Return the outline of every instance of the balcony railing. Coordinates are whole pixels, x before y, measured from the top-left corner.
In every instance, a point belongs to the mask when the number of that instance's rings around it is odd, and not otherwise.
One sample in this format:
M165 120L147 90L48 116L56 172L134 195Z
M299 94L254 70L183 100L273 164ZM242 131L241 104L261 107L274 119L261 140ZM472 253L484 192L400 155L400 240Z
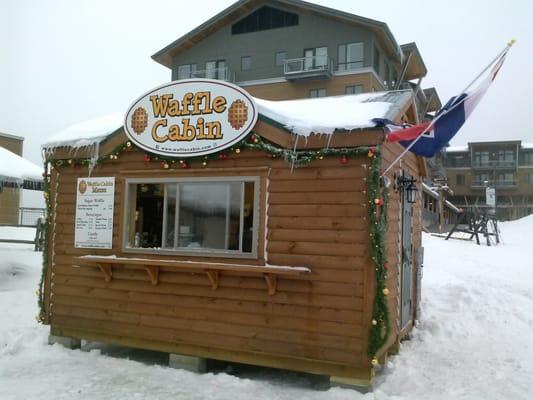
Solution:
M333 69L333 64L331 59L324 55L320 56L306 57L284 60L284 74L287 79L297 79L313 77L331 77Z
M484 161L474 160L472 165L474 169L475 168L487 169L492 168L504 168L509 169L516 168L516 160L492 160Z
M508 189L517 188L518 184L516 180L500 180L489 182L475 180L471 182L471 188L474 189L483 189L488 186L503 189Z
M222 67L220 68L209 69L203 70L197 70L190 73L189 76L182 76L178 78L180 79L201 78L221 80L230 82L234 82L234 75L228 67Z

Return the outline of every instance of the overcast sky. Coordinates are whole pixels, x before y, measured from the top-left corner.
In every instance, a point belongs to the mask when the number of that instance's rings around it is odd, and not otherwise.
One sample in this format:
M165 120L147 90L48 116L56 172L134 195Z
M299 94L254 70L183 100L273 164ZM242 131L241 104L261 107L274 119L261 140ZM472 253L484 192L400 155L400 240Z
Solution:
M0 131L25 137L25 156L36 163L40 161L39 145L49 136L69 125L105 114L125 111L133 100L153 87L170 80L170 70L153 61L151 55L231 4L232 0L198 0L191 2L179 0L124 1L102 0L0 0ZM443 102L459 91L514 37L517 41L495 82L470 119L453 141L451 145L461 145L474 140L520 139L533 142L533 133L529 119L533 111L533 0L486 1L456 0L443 1L421 0L314 0L319 4L386 22L399 43L416 42L428 68L428 74L423 83L423 87L436 86Z

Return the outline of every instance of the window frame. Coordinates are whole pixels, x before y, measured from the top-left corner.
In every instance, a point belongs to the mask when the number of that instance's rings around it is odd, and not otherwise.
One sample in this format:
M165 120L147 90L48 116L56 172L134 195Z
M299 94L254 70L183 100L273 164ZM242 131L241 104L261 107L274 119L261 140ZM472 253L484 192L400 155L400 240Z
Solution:
M327 97L327 92L326 88L315 88L309 90L309 98L320 98ZM322 90L324 94L325 95L321 96L319 95ZM316 96L312 96L313 91L314 93L315 91L317 95Z
M252 56L247 55L245 56L241 56L241 72L250 71L252 68ZM243 68L245 67L244 62L245 60L249 60L249 64L248 64L247 68Z
M288 58L288 54L287 51L283 50L281 50L275 52L274 61L274 65L278 67L280 66L284 66L285 60L289 59ZM278 55L284 54L284 58L281 61L281 63L278 63Z
M337 47L337 58L338 56L337 69L339 71L353 71L359 69L364 68L365 58L365 41L360 41L358 42L341 43ZM348 61L348 45L362 45L362 59L355 61ZM349 66L352 64L360 64L360 66L354 66L356 67ZM341 59L345 60L341 63Z
M198 69L198 64L196 63L190 63L188 64L182 64L178 65L176 72L177 78L179 80L186 79L190 79L194 77L194 75ZM189 71L189 76L184 78L180 78L180 68L182 68L183 67L188 67Z
M355 95L362 94L364 91L364 85L360 84L352 84L354 85L349 85L345 86L345 95ZM353 93L348 93L349 88L350 89L353 88L354 90ZM361 88L359 92L354 89L357 88L357 87Z
M125 178L124 183L124 203L122 221L122 228L121 251L125 253L170 255L179 256L213 257L226 258L258 259L260 241L259 234L263 221L260 220L262 202L260 194L261 186L261 176L255 175L237 176L206 176L184 177L162 177L158 178L148 177L139 177ZM208 183L211 182L215 183L234 182L254 182L254 188L253 227L252 236L252 248L250 253L246 253L241 251L213 249L172 249L163 247L163 234L160 248L140 248L130 247L128 243L131 225L131 197L133 192L130 186L141 184L168 184L191 183ZM163 206L163 210L166 210L167 204L167 195L165 189ZM166 224L165 216L167 212L163 212L162 228L164 232ZM241 212L240 217L242 221L244 204L245 203L241 203ZM243 231L239 233L242 241Z

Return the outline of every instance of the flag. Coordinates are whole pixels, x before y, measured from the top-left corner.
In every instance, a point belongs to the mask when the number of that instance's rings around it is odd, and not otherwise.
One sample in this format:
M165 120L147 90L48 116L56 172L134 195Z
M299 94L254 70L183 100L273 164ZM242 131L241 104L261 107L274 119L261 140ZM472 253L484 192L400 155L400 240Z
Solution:
M387 136L387 141L398 142L417 155L427 157L432 157L439 151L446 146L457 133L471 114L494 80L504 61L508 50L510 46L508 46L494 62L490 72L478 85L476 89L471 92L465 92L457 96L452 97L436 114L432 121L410 126L393 124L390 120L380 119L372 120L379 126L385 127L389 132Z

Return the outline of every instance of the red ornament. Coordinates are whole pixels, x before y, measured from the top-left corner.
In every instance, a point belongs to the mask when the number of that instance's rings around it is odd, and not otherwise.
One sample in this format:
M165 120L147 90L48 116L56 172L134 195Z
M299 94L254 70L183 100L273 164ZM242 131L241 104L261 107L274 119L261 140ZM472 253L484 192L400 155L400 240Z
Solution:
M384 204L384 200L380 198L376 198L374 201L375 204L381 206Z
M340 163L344 165L346 165L348 163L348 159L344 154L340 159Z
M373 146L368 149L374 153L376 153L377 149L375 146Z
M144 157L144 162L147 163L151 161L151 157L147 154L145 154Z
M180 163L180 167L183 169L187 169L189 166L187 162L185 161L181 162Z
M386 261L383 265L384 269L388 270L389 266L387 262Z
M228 159L228 155L224 153L220 153L218 157L220 160L224 160Z

